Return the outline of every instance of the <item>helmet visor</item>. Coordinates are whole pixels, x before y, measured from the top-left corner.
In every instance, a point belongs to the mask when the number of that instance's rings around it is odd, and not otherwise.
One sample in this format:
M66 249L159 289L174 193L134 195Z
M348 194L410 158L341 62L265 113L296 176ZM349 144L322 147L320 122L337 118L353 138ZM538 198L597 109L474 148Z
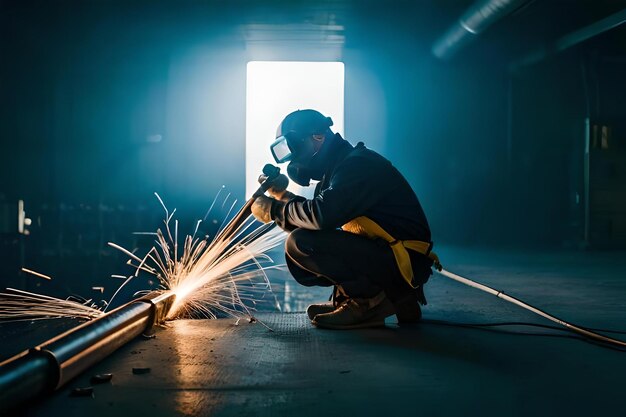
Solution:
M272 154L277 164L283 163L291 160L292 155L291 150L288 145L287 139L284 135L279 137L274 141L270 147Z

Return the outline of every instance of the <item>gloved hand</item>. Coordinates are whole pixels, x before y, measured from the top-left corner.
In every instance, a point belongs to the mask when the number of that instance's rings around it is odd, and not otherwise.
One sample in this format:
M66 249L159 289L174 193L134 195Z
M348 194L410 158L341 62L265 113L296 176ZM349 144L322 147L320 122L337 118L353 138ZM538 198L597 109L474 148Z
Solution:
M275 200L274 198L271 198L264 195L260 195L260 196L256 198L251 207L252 214L257 220L263 223L268 223L272 221L271 215L271 211L272 205Z
M289 184L289 180L287 176L283 174L281 174L272 181L272 186L266 191L270 196L278 200L286 202L290 200L296 196L294 194L286 190ZM268 177L262 174L258 179L259 183L264 182Z

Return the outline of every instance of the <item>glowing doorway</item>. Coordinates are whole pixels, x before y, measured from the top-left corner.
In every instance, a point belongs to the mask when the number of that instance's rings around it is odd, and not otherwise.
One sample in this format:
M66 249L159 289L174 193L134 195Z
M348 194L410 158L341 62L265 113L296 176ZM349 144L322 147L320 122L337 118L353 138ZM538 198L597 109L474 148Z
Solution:
M274 61L250 61L247 66L246 125L246 197L250 196L258 187L257 179L265 163L274 163L268 147L273 142L278 125L287 114L298 109L315 109L334 120L333 131L344 134L344 64L340 62L296 62ZM291 183L289 189L297 193L303 192ZM286 174L286 165L281 165L281 171Z

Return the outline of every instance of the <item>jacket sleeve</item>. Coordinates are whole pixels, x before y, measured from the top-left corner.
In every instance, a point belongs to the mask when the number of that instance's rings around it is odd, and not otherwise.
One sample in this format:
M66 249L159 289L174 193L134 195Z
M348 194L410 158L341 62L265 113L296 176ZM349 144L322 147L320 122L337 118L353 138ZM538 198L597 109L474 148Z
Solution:
M290 231L296 228L301 228L313 230L321 230L336 229L351 220L361 215L380 200L388 190L385 186L388 169L382 163L373 161L363 157L349 157L338 165L332 174L327 188L323 189L314 199L305 199L301 197L282 204L275 204L272 210L272 217L281 228Z

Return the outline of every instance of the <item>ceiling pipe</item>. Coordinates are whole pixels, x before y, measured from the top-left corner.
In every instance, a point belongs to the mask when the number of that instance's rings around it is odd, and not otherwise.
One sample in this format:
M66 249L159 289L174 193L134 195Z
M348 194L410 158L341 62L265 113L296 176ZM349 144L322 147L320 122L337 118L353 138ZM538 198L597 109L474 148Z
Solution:
M530 0L480 0L475 3L438 39L434 43L432 47L432 52L437 58L444 59L448 59L454 55L457 51L477 37L481 33L495 22L515 11Z
M524 67L530 66L539 62L553 54L557 54L567 49L620 26L626 22L626 8L619 11L589 25L563 36L552 43L541 47L521 58L515 61L509 65L509 70L513 72L517 71Z

